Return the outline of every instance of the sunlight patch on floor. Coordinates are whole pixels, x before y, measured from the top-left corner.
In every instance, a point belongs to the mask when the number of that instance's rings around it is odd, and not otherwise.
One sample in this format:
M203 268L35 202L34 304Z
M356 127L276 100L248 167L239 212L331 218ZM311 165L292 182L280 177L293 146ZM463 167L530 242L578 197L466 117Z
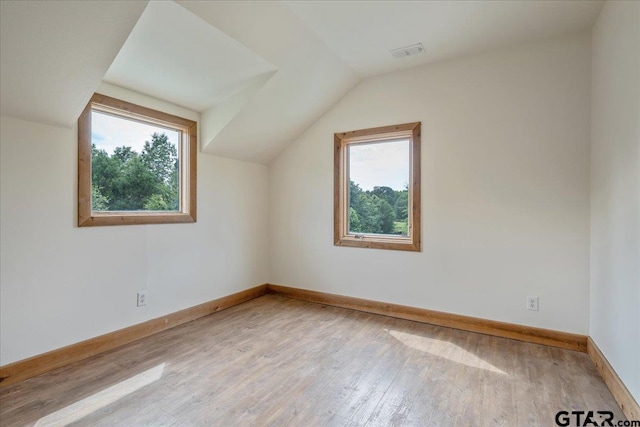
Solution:
M453 343L398 331L385 329L392 336L405 345L411 348L440 357L471 367L489 371L503 375L508 374L492 365L484 360Z
M150 384L161 378L165 367L164 363L157 366L85 398L68 406L56 411L42 418L36 423L34 427L41 427L64 426L79 420L84 417L121 399Z

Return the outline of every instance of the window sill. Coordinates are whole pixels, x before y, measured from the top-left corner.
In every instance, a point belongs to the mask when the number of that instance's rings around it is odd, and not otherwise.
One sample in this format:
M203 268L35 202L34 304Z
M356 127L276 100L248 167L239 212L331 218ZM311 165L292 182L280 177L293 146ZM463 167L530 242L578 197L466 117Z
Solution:
M414 244L411 238L383 237L379 236L365 235L361 237L354 235L347 235L335 240L334 245L337 246L352 247L378 249L395 250L419 252L421 246Z
M130 225L153 224L190 223L196 222L195 218L189 214L177 212L92 212L91 216L84 218L79 218L78 227L114 225Z

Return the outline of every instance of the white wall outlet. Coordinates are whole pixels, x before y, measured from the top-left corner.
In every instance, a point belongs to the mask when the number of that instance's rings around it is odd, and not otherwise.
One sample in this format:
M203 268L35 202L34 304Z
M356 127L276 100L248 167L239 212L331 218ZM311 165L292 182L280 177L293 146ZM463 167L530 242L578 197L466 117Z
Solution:
M539 298L536 296L528 296L527 299L527 308L528 310L537 311L539 310Z
M141 291L137 293L137 305L138 307L143 306L145 306L147 302L147 292L145 291Z

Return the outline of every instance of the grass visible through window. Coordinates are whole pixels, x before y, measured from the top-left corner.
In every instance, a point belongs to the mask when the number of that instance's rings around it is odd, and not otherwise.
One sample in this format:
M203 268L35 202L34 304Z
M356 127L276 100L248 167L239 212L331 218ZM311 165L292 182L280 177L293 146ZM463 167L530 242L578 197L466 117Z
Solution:
M408 251L421 251L420 172L420 152L421 122L409 123L334 133L334 245L339 246Z
M379 234L407 236L409 227L409 191L408 187L409 179L410 151L409 140L389 141L375 143L353 144L348 147L349 193L349 233Z

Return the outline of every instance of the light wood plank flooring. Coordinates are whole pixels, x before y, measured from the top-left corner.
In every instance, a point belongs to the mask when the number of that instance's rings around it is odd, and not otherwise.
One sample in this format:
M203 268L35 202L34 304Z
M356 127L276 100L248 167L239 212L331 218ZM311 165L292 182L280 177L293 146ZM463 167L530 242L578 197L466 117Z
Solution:
M294 300L280 296L268 295L29 380L0 389L0 426L42 426L65 425L90 426L401 426L553 426L557 410L612 410L616 419L626 419L586 354Z

